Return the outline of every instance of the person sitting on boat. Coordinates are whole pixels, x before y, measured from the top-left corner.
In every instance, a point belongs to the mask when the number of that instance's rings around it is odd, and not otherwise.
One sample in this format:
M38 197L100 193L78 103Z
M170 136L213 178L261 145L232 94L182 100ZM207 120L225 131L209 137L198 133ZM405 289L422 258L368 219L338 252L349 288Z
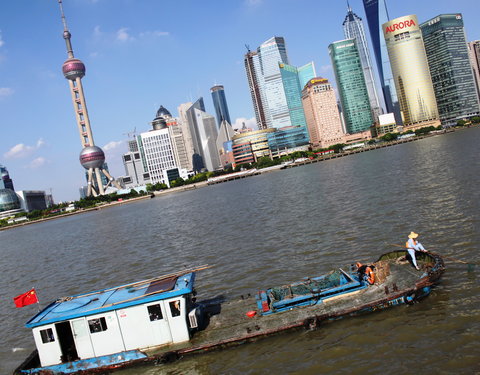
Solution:
M425 248L423 246L417 239L419 235L419 234L416 233L412 231L408 236L408 240L406 244L407 249L410 256L413 264L416 269L419 270L419 268L416 261L415 251L419 251L426 252Z
M359 280L369 284L373 285L375 281L375 276L373 270L374 268L375 270L375 266L371 265L362 265L362 264L358 262L356 263L359 279Z

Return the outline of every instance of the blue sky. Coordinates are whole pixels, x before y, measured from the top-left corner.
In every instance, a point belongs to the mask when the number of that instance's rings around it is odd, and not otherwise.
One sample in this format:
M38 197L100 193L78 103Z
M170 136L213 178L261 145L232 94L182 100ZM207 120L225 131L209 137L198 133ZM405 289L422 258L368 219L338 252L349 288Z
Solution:
M247 44L254 51L259 44L273 36L283 36L286 41L290 63L299 66L314 60L318 75L334 80L327 48L331 42L343 39L342 23L346 14L346 1L305 0L62 0L72 38L75 56L85 62L87 73L83 80L89 114L96 144L104 149L111 172L115 177L125 174L120 156L126 149L127 133L147 131L160 105L165 106L176 117L178 104L204 97L207 112L215 114L209 89L215 84L224 85L232 121L251 123L254 115L243 64ZM57 0L3 0L0 5L0 162L8 168L16 190L52 190L55 201L78 199L78 187L84 184L84 171L77 159L81 148L67 82L60 71L67 56L62 33L63 29ZM478 0L392 0L388 3L391 19L415 13L422 22L443 13L463 13L468 40L480 40L479 9ZM365 18L361 0L350 0L351 7L360 17Z

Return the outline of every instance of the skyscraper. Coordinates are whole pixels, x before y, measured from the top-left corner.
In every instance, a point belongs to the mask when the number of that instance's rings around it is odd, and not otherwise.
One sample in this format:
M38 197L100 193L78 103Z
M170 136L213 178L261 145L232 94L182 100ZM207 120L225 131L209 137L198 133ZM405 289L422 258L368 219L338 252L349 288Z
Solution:
M302 98L310 139L310 143L315 147L325 148L338 143L343 143L343 136L342 125L338 109L336 96L333 88L326 78L317 77L308 82L302 92Z
M9 175L9 173L6 167L0 164L0 189L7 189L14 190L13 182Z
M315 77L315 69L312 61L311 62L302 67L298 68L287 64L279 63L280 72L290 117L291 126L303 126L308 137L307 127L302 101L302 95L301 97L302 90L307 81Z
M222 85L216 85L210 89L215 110L216 113L217 125L220 129L221 122L226 121L231 125L231 122L227 104L224 88Z
M440 125L436 100L421 31L415 14L395 19L382 25L394 77L404 125L417 128L431 125L436 126Z
M338 88L345 124L346 131L350 134L357 133L367 130L374 124L370 105L370 101L361 63L359 52L357 48L355 39L348 39L341 41L335 42L329 45L329 51Z
M263 76L262 76L258 52L249 50L245 56L244 61L247 77L248 82L256 119L257 125L260 130L267 128L267 123L265 111L263 105L261 92L262 88L262 84Z
M85 75L85 66L82 61L74 57L71 41L71 34L68 30L63 10L62 1L58 0L64 29L63 36L66 43L68 59L63 64L62 69L64 76L68 80L73 103L78 128L83 149L80 153L80 163L87 171L88 188L87 189L87 196L104 195L107 187L113 183L118 189L120 186L104 167L105 157L103 150L99 147L95 146L86 104L82 83L82 79ZM109 180L106 186L102 183L102 172Z
M259 128L279 128L291 125L289 112L282 81L279 65L279 63L289 64L287 55L285 42L283 37L272 37L259 46L256 54L249 51L245 57L245 64L251 93L258 124Z
M205 108L202 96L187 110L186 114L192 140L194 153L192 156L193 170L196 172L200 172L203 168L207 168L210 171L216 170L220 167L220 163L218 151L216 147L216 142L218 135L214 117L205 112Z
M437 103L439 115L443 125L456 125L457 121L479 114L479 103L472 68L470 62L462 16L461 14L442 14L425 22L420 25L422 33L429 66Z
M480 40L476 40L478 41L473 41L468 43L468 45L470 60L473 69L477 90L478 95L480 98Z
M168 178L165 177L168 170L179 168L175 159L174 150L167 125L165 119L158 116L152 123L153 129L147 132L141 133L138 139L142 157L147 166L151 183L162 183L169 184Z
M378 118L381 113L380 102L377 93L374 70L371 61L368 45L365 34L363 23L361 18L353 12L350 6L348 6L348 12L343 24L344 34L346 39L356 39L357 44L364 75L373 116L375 121L378 122Z
M390 18L387 9L386 0L363 0L364 7L373 48L384 99L385 103L385 108L388 113L394 113L398 124L401 124L401 118L397 94L393 77L386 45L383 36L382 24L389 21Z

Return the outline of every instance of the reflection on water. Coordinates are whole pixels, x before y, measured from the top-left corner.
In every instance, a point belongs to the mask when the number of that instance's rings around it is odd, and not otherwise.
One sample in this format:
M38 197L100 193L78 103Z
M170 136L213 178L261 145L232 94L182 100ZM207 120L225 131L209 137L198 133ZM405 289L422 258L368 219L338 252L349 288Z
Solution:
M321 274L336 266L376 259L380 253L395 249L388 244L403 244L411 229L420 233L422 242L428 249L456 258L479 263L479 164L477 148L480 141L480 129L470 129L389 148L185 192L2 232L0 238L3 257L0 268L4 280L0 289L1 317L0 373L10 373L34 347L31 332L22 326L35 312L34 306L14 310L12 298L34 286L43 305L56 298L156 276L187 267L208 263L215 266L199 273L196 284L201 299L223 294L232 298L263 288ZM174 364L122 370L118 374L237 374L266 372L310 374L329 373L474 373L478 370L480 328L478 267L471 273L463 263L447 263L447 271L440 285L421 303L327 324L314 331L292 332L233 349L187 358Z

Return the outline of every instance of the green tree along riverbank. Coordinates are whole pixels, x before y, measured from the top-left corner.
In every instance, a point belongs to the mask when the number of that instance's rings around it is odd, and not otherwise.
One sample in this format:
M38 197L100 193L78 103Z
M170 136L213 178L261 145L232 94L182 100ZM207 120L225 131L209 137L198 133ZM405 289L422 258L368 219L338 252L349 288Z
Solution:
M328 151L332 151L335 153L341 153L346 144L337 144L327 148L308 151L296 151L290 154L272 160L270 157L261 157L256 162L238 165L234 168L229 168L219 171L210 171L197 174L186 180L179 178L171 182L170 188L165 184L158 183L154 184L147 184L144 191L137 192L133 188L129 193L120 195L115 193L94 197L88 197L72 202L66 202L54 205L44 210L36 210L26 213L19 213L8 218L0 220L0 228L3 229L45 220L91 210L107 207L113 204L124 203L131 200L136 200L155 196L153 192L158 192L177 191L179 187L188 185L203 186L208 186L204 183L210 178L253 168L260 169L266 168L302 158L315 159L323 157L321 152ZM430 133L442 131L443 132L453 131L456 129L445 130L441 126L436 128L434 126L418 129L414 132L410 131L403 133L388 133L379 138L370 140L367 144L372 145L384 142L397 143L400 136L411 134L417 136L424 136ZM468 122L459 123L456 127L458 129L480 124L480 117L474 117ZM23 218L21 222L12 221L12 218L16 219ZM72 209L66 210L69 205Z

